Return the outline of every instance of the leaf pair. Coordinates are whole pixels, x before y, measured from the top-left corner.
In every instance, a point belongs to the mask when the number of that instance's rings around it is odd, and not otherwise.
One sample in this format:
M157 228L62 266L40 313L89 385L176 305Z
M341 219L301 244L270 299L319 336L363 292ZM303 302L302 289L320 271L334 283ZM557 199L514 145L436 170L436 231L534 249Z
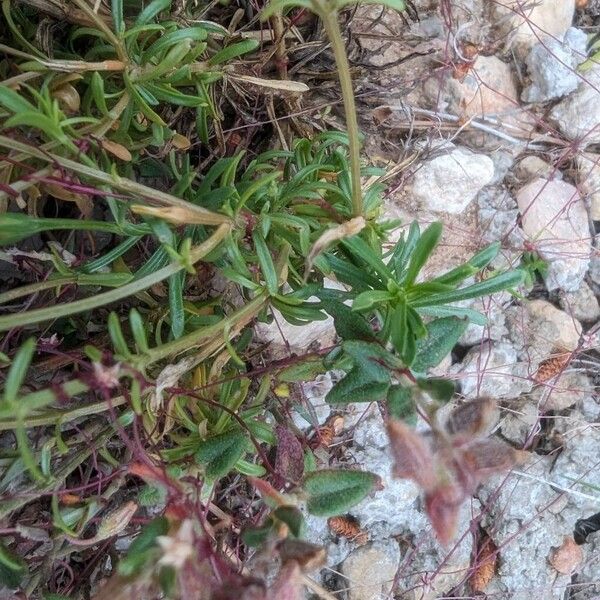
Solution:
M410 479L421 487L425 495L425 508L434 529L441 543L447 545L455 536L460 507L465 498L473 494L479 484L491 475L510 469L518 461L518 454L511 446L496 438L484 438L495 414L495 404L490 399L479 399L463 404L451 414L443 430L433 432L434 442L420 435L399 419L390 419L387 426L394 463L394 475L399 478Z

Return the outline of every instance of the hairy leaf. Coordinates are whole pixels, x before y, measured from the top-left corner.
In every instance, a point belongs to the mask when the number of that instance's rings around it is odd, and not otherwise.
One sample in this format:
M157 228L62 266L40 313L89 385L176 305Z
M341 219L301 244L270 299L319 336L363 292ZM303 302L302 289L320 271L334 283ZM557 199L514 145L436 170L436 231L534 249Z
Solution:
M377 475L368 472L348 470L335 470L331 469L313 472L306 476L303 483L303 487L308 497L307 506L310 513L319 516L333 516L345 512L364 498L380 484L380 479Z

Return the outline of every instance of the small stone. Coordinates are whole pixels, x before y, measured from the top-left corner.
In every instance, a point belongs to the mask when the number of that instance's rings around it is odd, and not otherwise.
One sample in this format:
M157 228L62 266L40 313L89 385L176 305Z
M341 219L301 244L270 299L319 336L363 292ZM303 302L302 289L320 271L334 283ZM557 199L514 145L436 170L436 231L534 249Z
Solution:
M537 178L553 179L556 178L561 179L562 175L559 170L539 157L534 155L530 155L523 158L516 166L514 173L515 177L522 182L525 183Z
M560 304L564 311L576 319L583 322L589 322L594 321L600 318L600 305L595 295L587 283L584 282L576 292L566 292L560 296Z
M571 27L565 36L565 42L550 38L533 46L526 60L531 82L523 91L521 97L524 102L545 102L562 97L574 91L582 80L575 69L585 58L587 36L580 30Z
M534 322L545 321L551 323L554 327L554 331L552 335L546 338L549 345L553 346L549 352L558 351L564 351L569 352L573 351L578 347L582 329L581 324L574 315L570 315L565 312L560 310L548 301L540 299L536 299L528 302L526 306L529 318Z
M392 539L384 543L374 543L359 547L351 552L341 565L340 570L347 581L347 600L380 600L390 594L400 559L400 552L397 544Z
M506 35L507 47L513 47L522 55L535 44L550 39L562 39L567 31L572 25L575 7L575 0L538 0L532 3L524 3L520 0L494 0L492 10L492 19L500 34Z
M590 218L595 221L600 221L600 154L586 153L579 153L576 158L578 184L579 188L586 198L589 204Z
M515 398L532 386L526 379L526 364L517 362L517 354L515 349L509 344L502 342L486 342L472 348L467 354L461 364L456 369L460 379L462 396L469 399L485 396L497 399Z
M495 56L487 56L479 55L471 66L465 76L461 78L455 78L451 72L447 73L441 84L437 74L426 81L424 85L424 93L431 106L437 110L444 112L449 112L466 118L486 116L505 117L512 115L519 106L518 94L514 75L509 64L505 63Z
M549 557L549 561L553 568L560 573L565 574L572 574L583 560L583 551L582 547L576 544L573 538L569 536L565 536L564 540L561 546L553 549Z
M455 214L462 213L481 189L493 179L494 173L494 164L488 156L473 153L463 148L454 148L449 152L426 161L416 172L413 178L411 190L413 196L423 209L437 212Z
M600 142L600 94L599 88L600 80L600 66L595 65L581 75L581 80L576 90L566 97L551 110L550 119L555 122L559 129L568 139L579 142L583 147Z
M542 412L555 411L559 412L576 405L580 404L592 391L593 387L585 374L575 371L566 370L554 379L543 385L537 387L532 391L531 396L532 400L537 404Z
M503 437L509 441L519 446L523 446L530 437L532 432L538 421L539 416L536 407L530 402L521 402L514 404L511 402L508 406L510 410L507 410L500 422L499 427Z
M583 201L575 187L565 182L538 178L518 190L516 198L520 211L523 231L543 259L548 262L548 271L546 277L546 286L550 291L558 288L568 291L574 291L580 286L589 266L591 250L591 238L589 230L588 217Z

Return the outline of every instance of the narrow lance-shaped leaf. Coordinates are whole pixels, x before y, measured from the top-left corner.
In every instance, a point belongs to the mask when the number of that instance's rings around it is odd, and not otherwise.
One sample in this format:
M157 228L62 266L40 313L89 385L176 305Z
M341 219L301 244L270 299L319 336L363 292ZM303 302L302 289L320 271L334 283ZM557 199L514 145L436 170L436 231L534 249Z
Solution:
M461 301L488 295L517 286L523 282L526 273L520 269L503 273L464 288L440 294L436 294L429 297L417 300L412 305L416 308L425 307Z
M403 279L404 285L411 285L416 279L420 271L438 243L442 232L442 225L438 221L430 225L423 233L412 251L406 275Z

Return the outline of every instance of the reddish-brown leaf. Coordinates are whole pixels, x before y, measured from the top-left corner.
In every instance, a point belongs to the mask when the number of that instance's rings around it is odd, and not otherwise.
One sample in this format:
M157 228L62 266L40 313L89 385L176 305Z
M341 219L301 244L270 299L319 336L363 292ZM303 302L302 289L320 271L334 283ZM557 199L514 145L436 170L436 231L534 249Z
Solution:
M413 480L426 491L433 489L436 484L436 479L432 452L425 440L417 433L402 421L390 418L387 425L394 465L394 476Z
M447 546L453 539L456 533L459 509L464 496L462 490L457 486L451 483L441 484L425 495L425 509L439 541L442 545Z
M303 586L301 578L301 570L299 564L293 561L284 565L272 586L268 592L268 600L302 600L306 597L303 592Z
M516 464L518 456L517 452L510 446L501 440L496 438L488 438L490 439L478 440L470 444L465 448L460 450L460 465L470 473L477 484L483 481L491 475L509 470Z
M278 544L277 549L283 563L293 562L299 565L304 569L308 570L312 570L323 565L326 558L326 552L324 547L301 540L287 538L283 540Z
M289 429L282 426L276 426L277 448L275 464L275 472L283 479L282 483L291 482L298 482L302 477L304 469L304 455L302 445Z
M460 405L450 415L446 423L446 429L451 436L458 436L466 441L487 433L490 427L497 418L497 410L495 401L489 398L479 398Z

